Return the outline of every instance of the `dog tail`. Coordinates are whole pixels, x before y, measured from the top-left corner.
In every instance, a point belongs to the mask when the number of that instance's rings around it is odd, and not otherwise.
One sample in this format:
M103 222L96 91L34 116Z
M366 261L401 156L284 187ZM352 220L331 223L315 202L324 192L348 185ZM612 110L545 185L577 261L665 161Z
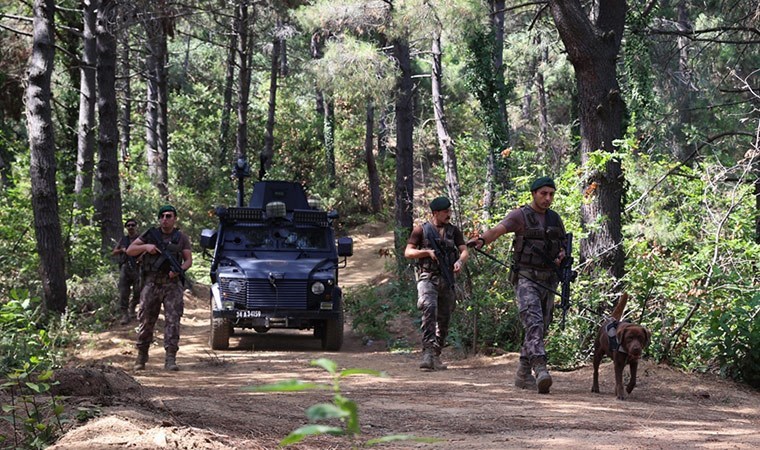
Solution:
M627 293L623 293L617 303L612 313L612 317L617 321L621 321L623 314L628 298L629 297Z

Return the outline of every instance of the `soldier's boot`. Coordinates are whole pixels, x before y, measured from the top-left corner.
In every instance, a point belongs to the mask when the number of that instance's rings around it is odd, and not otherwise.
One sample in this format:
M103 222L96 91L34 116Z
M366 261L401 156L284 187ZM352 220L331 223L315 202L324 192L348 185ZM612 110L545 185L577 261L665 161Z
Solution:
M519 365L515 377L515 386L522 389L536 389L536 380L531 372L531 366L527 357L520 357L519 361Z
M536 376L536 382L538 393L545 394L549 393L552 382L552 378L548 371L546 364L546 356L539 356L531 359L531 364Z
M148 360L148 348L140 348L134 365L134 370L144 370L146 364Z
M179 369L178 365L176 363L176 353L173 353L167 352L165 360L165 370L172 371L178 371Z
M423 351L422 360L419 367L425 370L435 370L434 357L433 351L430 349L424 349Z
M443 364L440 357L441 351L440 349L435 349L433 355L433 366L434 370L445 370L449 367L447 365Z

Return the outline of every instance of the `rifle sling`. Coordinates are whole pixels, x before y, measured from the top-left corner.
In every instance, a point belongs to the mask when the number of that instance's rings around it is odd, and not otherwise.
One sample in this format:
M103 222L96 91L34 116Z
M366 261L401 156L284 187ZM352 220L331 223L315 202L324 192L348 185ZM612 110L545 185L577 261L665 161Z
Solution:
M521 273L518 268L517 272L519 276L525 279L534 283L540 287L556 295L561 297L561 294L555 290L550 288L538 281L533 279L522 273ZM497 263L507 268L511 269L511 267L502 261L485 252L477 247L473 247L477 252Z

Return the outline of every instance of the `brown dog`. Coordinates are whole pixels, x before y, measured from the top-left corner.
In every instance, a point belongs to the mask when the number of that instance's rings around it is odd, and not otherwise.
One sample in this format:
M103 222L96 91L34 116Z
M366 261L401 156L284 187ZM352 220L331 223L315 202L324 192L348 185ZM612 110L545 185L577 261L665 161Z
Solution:
M616 305L611 317L603 322L595 341L593 383L591 391L599 394L598 374L599 366L604 356L609 356L614 364L616 386L615 390L617 398L622 401L626 398L623 389L623 370L627 363L630 367L630 380L625 389L629 395L636 385L636 379L638 362L642 355L644 349L649 345L651 333L643 326L631 323L620 322L629 295L624 293ZM618 349L611 349L610 336L614 335L618 344Z

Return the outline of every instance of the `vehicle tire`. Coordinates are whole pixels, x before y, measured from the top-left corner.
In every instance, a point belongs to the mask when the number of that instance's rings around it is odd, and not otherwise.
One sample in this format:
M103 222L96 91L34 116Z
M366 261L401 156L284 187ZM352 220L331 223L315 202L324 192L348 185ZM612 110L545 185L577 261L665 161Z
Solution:
M229 347L229 341L232 325L228 319L220 318L213 318L212 316L211 323L210 337L209 341L210 345L213 350L227 350Z
M343 331L344 323L343 312L341 311L336 319L329 319L325 321L325 326L322 337L322 349L329 351L340 351L343 343Z
M266 333L271 329L268 327L258 326L254 326L253 329L258 333Z

